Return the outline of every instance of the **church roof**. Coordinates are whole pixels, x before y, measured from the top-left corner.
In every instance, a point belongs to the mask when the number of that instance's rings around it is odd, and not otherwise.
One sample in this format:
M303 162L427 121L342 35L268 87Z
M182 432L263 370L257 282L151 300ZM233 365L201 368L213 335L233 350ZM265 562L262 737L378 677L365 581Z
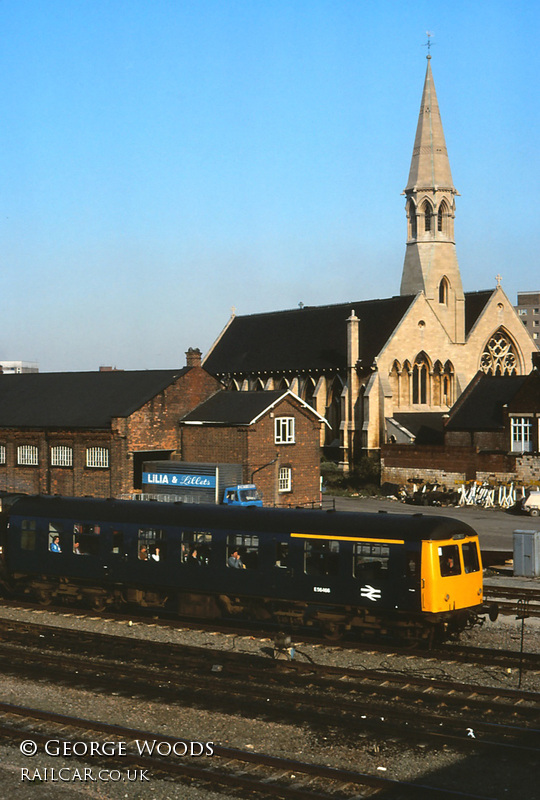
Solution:
M359 319L359 358L363 367L370 367L413 302L413 295L311 307L234 317L204 361L204 368L214 375L283 372L323 371L333 372L346 370L347 365L347 321L353 309ZM492 290L465 294L466 332L470 331L492 294Z
M185 367L176 370L118 371L96 372L34 373L10 375L0 375L0 427L67 428L107 429L113 417L127 417L168 386L179 377L187 373L190 368Z
M426 188L452 189L455 193L442 124L431 68L431 56L428 56L426 73L411 163L409 176L405 192L414 191Z
M363 366L370 366L414 300L413 296L396 296L391 298L303 308L244 316L234 317L204 362L205 369L216 375L257 372L288 371L296 372L310 370L331 371L344 370L347 366L347 321L353 309L359 319L360 356Z

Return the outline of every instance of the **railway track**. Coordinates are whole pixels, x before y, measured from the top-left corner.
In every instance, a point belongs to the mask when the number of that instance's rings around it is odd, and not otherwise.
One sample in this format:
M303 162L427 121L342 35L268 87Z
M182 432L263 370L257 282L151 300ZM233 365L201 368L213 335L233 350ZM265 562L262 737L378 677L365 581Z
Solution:
M368 737L397 741L440 742L461 751L483 748L540 755L540 730L536 728L540 712L540 697L537 693L403 675L381 670L346 669L315 664L283 661L240 653L161 644L152 641L90 633L25 623L4 623L0 624L0 668L4 673L43 678L51 677L67 686L138 697L159 702L177 703L234 714L255 715L262 719L294 723L300 718L314 728L343 727L361 743Z
M158 733L41 711L3 703L0 706L0 736L12 740L20 739L34 744L38 750L53 741L77 743L78 752L84 755L88 753L97 735L105 735L117 753L123 752L122 758L96 753L99 761L124 768L130 764L152 772L152 776L169 776L176 779L201 782L206 786L216 787L230 786L260 797L276 796L289 800L345 800L381 795L386 799L399 800L407 798L439 798L443 800L490 800L484 796L417 783L402 782L383 777L254 752L224 747L211 743L204 743L206 751L212 754L188 761L182 754L185 748L190 748L190 741Z

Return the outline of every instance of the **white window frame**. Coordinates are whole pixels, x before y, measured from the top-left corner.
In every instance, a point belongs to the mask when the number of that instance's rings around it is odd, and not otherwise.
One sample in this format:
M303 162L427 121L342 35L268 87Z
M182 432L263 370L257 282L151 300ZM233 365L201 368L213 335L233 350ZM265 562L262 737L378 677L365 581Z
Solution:
M37 446L33 445L19 445L17 448L17 464L23 466L35 466L39 464L39 450Z
M73 447L59 445L51 447L50 452L50 466L69 467L73 467Z
M109 449L105 447L95 446L86 448L86 467L91 468L104 469L109 468Z
M276 417L274 423L274 444L295 444L295 418L282 416L283 417Z
M292 467L280 467L278 474L278 491L281 493L288 492L292 491Z
M524 453L533 451L533 443L532 439L533 427L533 420L531 417L515 416L510 417L511 425L511 448L512 452L519 452Z
M0 464L5 466L6 462L6 446L4 445L0 445Z

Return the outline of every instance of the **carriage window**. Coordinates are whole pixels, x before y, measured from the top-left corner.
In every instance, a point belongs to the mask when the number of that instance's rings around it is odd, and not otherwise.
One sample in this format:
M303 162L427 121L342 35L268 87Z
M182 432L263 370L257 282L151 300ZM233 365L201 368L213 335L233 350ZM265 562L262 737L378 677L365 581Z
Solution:
M235 554L237 551L242 566L247 569L258 569L258 560L259 538L257 535L243 534L233 534L228 536L227 547L227 565L233 566L231 559L237 560Z
M35 520L23 520L21 526L21 535L20 544L22 550L35 550L36 546L36 524Z
M282 568L286 568L288 564L289 547L288 542L281 542L277 541L279 542L275 542L276 547L275 558L275 566Z
M49 531L48 548L50 552L57 553L61 553L62 551L60 541L60 535L63 530L61 524L49 522Z
M72 544L72 553L76 555L97 555L99 551L100 536L101 530L100 526L91 524L81 523L76 523L73 525Z
M139 560L156 562L163 561L166 555L166 548L165 535L163 530L154 528L143 528L138 530L138 556Z
M417 551L410 551L406 553L406 575L411 578L418 577L420 573L420 553Z
M212 534L204 531L183 531L181 543L182 563L194 566L207 566L211 563L212 551Z
M124 553L123 532L114 530L112 533L112 553L116 555L120 555Z
M364 579L369 578L373 579L378 578L386 578L388 575L388 569L390 554L390 550L389 545L385 544L371 543L355 543L353 552L354 576Z
M339 542L332 540L320 540L314 539L305 541L304 555L305 563L304 570L306 574L313 575L337 575L339 568Z
M464 569L465 573L479 572L480 568L477 545L476 542L468 542L463 544L462 549Z
M461 574L461 569L459 557L459 549L458 545L446 545L438 548L441 576L444 577Z

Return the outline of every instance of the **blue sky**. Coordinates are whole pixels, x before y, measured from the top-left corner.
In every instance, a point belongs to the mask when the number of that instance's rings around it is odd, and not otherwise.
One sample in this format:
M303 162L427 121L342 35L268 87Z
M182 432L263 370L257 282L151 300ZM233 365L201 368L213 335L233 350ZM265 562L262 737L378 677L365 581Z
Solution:
M492 288L499 272L512 303L517 291L540 290L540 238L535 196L539 173L540 10L535 2L451 3L344 0L1 0L0 9L0 247L3 280L0 360L38 360L42 371L87 370L107 364L129 369L182 367L187 347L209 348L235 307L238 314L398 295L405 248L404 197L425 71L426 31L433 31L432 65L455 185L457 189L456 243L465 290Z

